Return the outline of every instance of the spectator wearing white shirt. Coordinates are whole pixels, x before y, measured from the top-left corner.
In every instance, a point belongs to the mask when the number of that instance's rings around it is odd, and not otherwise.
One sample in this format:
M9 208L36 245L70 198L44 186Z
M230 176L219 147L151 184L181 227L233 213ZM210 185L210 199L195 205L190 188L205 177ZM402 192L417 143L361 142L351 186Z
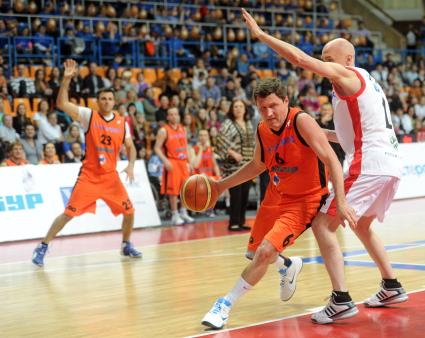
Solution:
M38 138L43 145L49 142L55 143L56 145L62 142L64 138L62 131L57 121L57 116L55 112L48 112L46 120L41 119L39 129Z
M16 131L13 127L13 120L12 116L8 115L4 115L3 118L3 125L0 126L0 139L7 142L12 143L18 141L20 137Z
M425 96L422 96L420 99L419 103L416 103L414 106L415 114L417 118L417 119L422 120L425 118Z
M413 132L415 127L415 120L414 115L415 113L414 108L413 106L409 106L407 112L408 113L403 114L402 118L401 119L401 123L402 127L406 134L409 134Z

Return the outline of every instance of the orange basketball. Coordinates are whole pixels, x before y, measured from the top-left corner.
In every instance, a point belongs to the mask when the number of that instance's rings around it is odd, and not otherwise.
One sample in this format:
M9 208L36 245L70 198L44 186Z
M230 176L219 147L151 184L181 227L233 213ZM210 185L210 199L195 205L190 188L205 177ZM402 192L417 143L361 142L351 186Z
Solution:
M200 174L196 174L189 177L184 183L180 192L180 197L183 204L187 209L198 212L202 212L212 208L215 204L218 198L217 184L214 180L209 177L205 175Z

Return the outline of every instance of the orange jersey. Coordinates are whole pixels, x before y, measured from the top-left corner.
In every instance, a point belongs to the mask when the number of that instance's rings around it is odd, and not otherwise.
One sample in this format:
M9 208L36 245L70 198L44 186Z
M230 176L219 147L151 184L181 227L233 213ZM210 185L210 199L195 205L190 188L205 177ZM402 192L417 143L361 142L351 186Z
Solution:
M314 152L305 142L299 133L296 127L296 121L301 111L299 108L291 108L282 127L279 131L274 131L269 129L264 122L260 122L257 132L261 149L261 159L268 168L270 177L270 184L273 184L278 192L284 196L296 196L316 194L327 194L327 172L324 165L318 158Z
M173 128L168 124L164 127L167 133L167 137L164 143L164 152L165 156L169 159L182 160L186 160L187 162L188 156L188 151L187 136L185 128L180 124L177 126L177 130Z
M214 154L211 146L208 146L206 150L202 152L202 156L201 161L198 168L195 168L194 171L195 174L204 174L208 176L214 176L214 165L213 158ZM195 154L198 154L200 150L199 146L194 146L193 148L195 152Z
M25 160L20 160L19 162L15 162L10 159L6 159L5 163L7 167L8 166L19 166L28 164L29 163Z
M116 171L117 158L121 147L123 143L125 134L125 122L124 118L114 113L113 119L107 122L98 112L92 111L91 117L88 130L86 133L86 153L82 167L82 172L89 172L95 176Z

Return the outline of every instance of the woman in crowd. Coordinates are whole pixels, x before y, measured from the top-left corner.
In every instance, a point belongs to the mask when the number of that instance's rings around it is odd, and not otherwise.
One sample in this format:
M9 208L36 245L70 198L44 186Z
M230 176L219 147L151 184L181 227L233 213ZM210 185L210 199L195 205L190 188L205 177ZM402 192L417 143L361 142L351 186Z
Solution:
M76 123L75 122L70 124L65 134L65 136L63 144L63 151L67 160L72 160L74 156L74 155L71 148L72 148L72 144L76 142L80 144L83 154L85 151L85 143L83 138L82 138L80 126Z
M43 159L38 163L41 164L59 164L62 162L60 162L56 153L56 150L55 145L53 142L49 142L44 145L44 159Z
M221 126L217 141L216 151L220 161L223 176L225 177L235 172L246 163L252 159L254 148L254 130L248 115L247 104L241 100L234 100L231 104L227 118ZM247 208L250 185L250 182L246 182L238 186L229 189L230 195L230 204L229 208L230 216L228 230L233 231L246 230L250 228L245 225L245 213Z
M21 137L24 133L24 129L26 124L31 123L31 120L27 117L27 113L26 108L24 104L21 103L17 105L16 114L13 118L13 127Z
M31 123L25 124L24 135L21 139L21 143L23 147L27 161L31 164L38 164L44 157L42 144L36 138L36 134L35 127Z

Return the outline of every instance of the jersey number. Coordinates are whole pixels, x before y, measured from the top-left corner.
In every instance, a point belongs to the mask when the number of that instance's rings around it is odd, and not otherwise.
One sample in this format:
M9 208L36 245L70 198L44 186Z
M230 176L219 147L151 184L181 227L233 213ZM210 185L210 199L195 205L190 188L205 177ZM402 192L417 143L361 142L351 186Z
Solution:
M285 163L284 162L283 157L282 159L277 151L275 154L275 159L276 163L281 165Z
M101 137L101 143L105 145L111 145L111 137L107 135L102 134Z
M386 128L389 129L393 129L393 127L390 122L388 118L387 106L385 100L385 98L382 98L382 103L384 110L385 119L386 123Z

